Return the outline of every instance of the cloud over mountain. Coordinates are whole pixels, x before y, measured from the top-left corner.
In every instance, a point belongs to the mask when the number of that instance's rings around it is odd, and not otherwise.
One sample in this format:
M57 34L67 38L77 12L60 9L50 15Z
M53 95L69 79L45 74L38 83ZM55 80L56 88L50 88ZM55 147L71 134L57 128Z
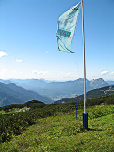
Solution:
M114 75L114 71L113 72L112 70L111 75Z
M71 72L69 72L64 75L71 75Z
M104 75L105 75L109 72L107 71L103 71L99 74Z
M39 74L37 75L42 74L46 74L50 71L43 71L33 70L34 71L31 73Z

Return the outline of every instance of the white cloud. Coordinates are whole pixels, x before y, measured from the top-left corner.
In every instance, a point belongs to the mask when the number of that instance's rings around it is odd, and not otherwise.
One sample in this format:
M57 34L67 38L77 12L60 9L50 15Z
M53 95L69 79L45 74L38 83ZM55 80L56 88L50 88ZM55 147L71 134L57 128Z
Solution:
M69 72L64 75L71 75L71 73Z
M114 71L110 73L112 74L110 75L114 75Z
M8 54L6 52L2 51L0 51L0 58L4 56L7 56Z
M31 72L39 75L40 74L47 74L49 72L47 71L43 71L33 70L33 72Z
M47 74L49 72L47 71L38 71L37 74Z
M99 74L104 75L105 75L109 72L107 71L103 71Z
M22 61L22 59L17 59L16 61L17 63L21 63Z

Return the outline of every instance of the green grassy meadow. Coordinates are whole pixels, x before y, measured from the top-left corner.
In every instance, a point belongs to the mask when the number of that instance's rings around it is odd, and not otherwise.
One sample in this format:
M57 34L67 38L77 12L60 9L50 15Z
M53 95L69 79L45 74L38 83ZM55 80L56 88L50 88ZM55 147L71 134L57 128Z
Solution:
M108 152L114 152L114 105L106 105L102 104L100 105L92 106L87 108L88 116L88 130L84 129L83 126L82 121L82 117L83 109L79 109L78 112L78 117L76 121L76 111L72 110L66 113L60 112L59 112L54 116L49 116L46 118L41 118L37 119L35 124L27 128L21 135L15 136L9 141L0 144L0 152L55 152Z

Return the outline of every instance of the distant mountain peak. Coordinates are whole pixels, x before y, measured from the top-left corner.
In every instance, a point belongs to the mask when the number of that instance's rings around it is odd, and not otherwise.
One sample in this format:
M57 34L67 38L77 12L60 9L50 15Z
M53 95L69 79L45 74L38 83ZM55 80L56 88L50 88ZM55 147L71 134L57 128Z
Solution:
M94 79L90 81L90 87L94 88L93 89L102 87L110 85L104 81L103 78L98 78L100 79Z

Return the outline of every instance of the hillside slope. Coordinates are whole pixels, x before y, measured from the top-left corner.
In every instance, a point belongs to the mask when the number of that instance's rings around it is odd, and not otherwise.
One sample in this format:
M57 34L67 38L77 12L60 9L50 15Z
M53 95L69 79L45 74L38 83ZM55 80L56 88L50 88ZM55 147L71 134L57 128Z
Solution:
M44 96L42 96L35 92L33 91L23 89L25 88L20 87L15 84L11 83L8 84L0 83L0 106L3 106L11 104L18 104L26 102L32 100L37 100L41 101L45 103L51 103L54 102L50 99Z
M75 151L76 152L81 151L94 152L102 152L106 151L113 152L114 150L114 143L113 139L114 133L114 129L113 125L114 119L114 114L113 105L109 105L109 106L105 105L101 105L88 108L87 109L87 110L89 114L88 124L89 126L88 130L85 130L82 125L82 116L83 110L81 109L78 110L78 114L77 121L75 115L76 111L74 110L69 109L69 112L65 113L57 113L56 116L52 116L45 118L38 118L35 124L29 127L27 127L27 130L22 133L23 134L17 136L13 136L13 139L9 142L5 142L0 144L0 151L3 152L7 151L8 152L14 151L17 152L22 152L26 151L29 152L34 151L38 152L43 151L48 152L71 152ZM102 107L102 112L101 110Z
M110 85L110 86L103 87L98 89L94 89L90 91L89 90L86 94L86 98L89 99L89 98L93 98L109 95L113 95L114 93L114 85ZM65 103L72 102L76 101L76 97L74 98L64 98L60 100L53 102L53 104L57 104L60 103L58 104ZM84 100L84 95L82 94L83 95L79 95L77 98L78 101L83 100Z

